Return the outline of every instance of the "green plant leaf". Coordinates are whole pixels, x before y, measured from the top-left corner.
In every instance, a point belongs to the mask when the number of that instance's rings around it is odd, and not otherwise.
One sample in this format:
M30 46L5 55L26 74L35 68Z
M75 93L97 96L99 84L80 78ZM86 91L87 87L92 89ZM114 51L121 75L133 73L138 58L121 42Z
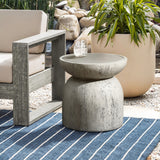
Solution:
M107 45L109 41L113 38L116 33L119 33L126 34L130 33L131 37L131 41L134 41L138 46L140 42L141 44L141 37L142 37L144 41L145 37L147 37L148 33L149 32L153 41L155 41L155 37L153 28L148 24L148 20L155 20L156 22L160 22L160 18L153 18L146 14L152 12L156 15L160 9L158 6L153 3L153 1L149 0L100 0L99 3L95 3L96 5L97 6L93 5L93 9L92 7L90 14L97 18L96 19L94 27L94 30L92 30L92 33L99 33L99 41L106 33L107 35L106 45Z
M144 25L144 21L142 17L140 15L136 15L136 17L137 21L136 21L138 26L140 29L142 34L141 34L143 39L144 39L144 35L147 36L147 32Z
M155 34L153 30L154 29L149 29L149 32L154 44L155 44L155 39L156 41L155 37Z
M106 31L104 31L100 33L98 39L98 41L104 37L105 34L106 36Z
M92 7L89 13L88 12L88 16L93 16L94 17L98 10L98 4L96 2Z
M160 18L154 17L153 16L153 20L158 23L160 23Z
M107 40L106 45L107 45L110 39L113 38L116 32L117 25L118 19L119 18L116 18L112 26L111 26L109 31L107 35Z
M133 40L134 39L135 27L131 16L130 15L126 16L128 15L125 15L125 19L127 22L128 27L131 35L131 40Z

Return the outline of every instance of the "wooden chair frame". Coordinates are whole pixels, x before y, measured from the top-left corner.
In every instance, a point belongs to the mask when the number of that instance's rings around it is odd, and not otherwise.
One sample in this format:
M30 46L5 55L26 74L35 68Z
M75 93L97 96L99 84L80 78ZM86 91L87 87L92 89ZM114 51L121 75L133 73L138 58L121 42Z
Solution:
M13 99L13 115L14 125L20 125L27 126L34 122L53 111L61 107L62 105L63 90L65 81L65 75L64 71L60 65L59 61L59 57L65 54L65 31L59 30L48 30L47 32L13 42L12 46L13 56L13 66L12 73L13 81L11 84L5 83L0 83L0 99ZM51 52L52 59L52 67L40 72L30 76L28 76L28 60L29 48L36 46L42 43L46 43L48 41L52 41L52 54ZM52 83L52 102L45 104L34 111L29 112L29 93L36 90L41 87L49 83Z

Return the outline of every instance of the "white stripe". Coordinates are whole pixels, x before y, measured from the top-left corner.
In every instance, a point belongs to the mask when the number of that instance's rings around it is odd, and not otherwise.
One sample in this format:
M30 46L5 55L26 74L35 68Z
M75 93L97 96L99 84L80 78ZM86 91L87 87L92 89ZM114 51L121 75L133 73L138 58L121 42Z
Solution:
M120 141L114 148L107 156L105 159L106 160L109 158L109 157L117 148L130 134L138 127L143 120L142 118L133 129Z
M122 158L122 160L125 158L130 151L138 142L144 135L154 124L156 121L156 119L150 126L146 131L145 129L145 131L137 140L129 149L124 155Z
M13 159L15 156L27 146L31 143L37 139L42 135L55 126L63 120L61 120L57 122L57 123L50 127L46 130L40 134L35 138L31 141L25 145L17 152L12 156L9 160Z
M19 132L25 128L27 127L24 127L20 129L11 135L0 143L0 145L12 137Z
M7 115L13 111L10 111L0 117L1 118L5 117Z
M41 124L35 128L33 129L22 137L20 138L11 145L1 152L0 155L1 155L10 148L22 139L28 135L32 132L40 127L44 124L46 123L55 116L58 114L56 114L54 115Z
M55 160L59 160L69 149L70 151L70 147L71 148L81 139L89 132L86 132L78 139L66 150Z
M1 133L0 131L0 136L2 134L9 129L13 128L15 126L13 126L9 127L10 128L3 130ZM12 118L2 124L1 123L0 127L5 124L12 120L14 118ZM0 117L1 118L2 118L12 112L13 111L10 111L8 112L4 115Z
M95 156L95 155L104 145L106 143L118 132L121 128L121 127L115 131L103 144L99 147L89 159L90 160ZM127 120L123 125L124 126L130 119L129 117Z
M7 121L1 124L0 127L12 120L14 119L12 118Z
M0 131L0 135L7 131L8 130L14 127L15 126L12 126L6 129L1 132Z
M58 134L60 132L66 128L64 126L62 129L58 130L55 134L50 137L45 141L39 145L36 149L31 152L24 160L28 159L28 157L29 157L35 152L42 146L52 138Z
M83 148L73 159L74 160L87 148L96 138L102 134L102 132L101 132L95 137Z
M71 132L58 143L52 148L41 158L39 159L42 160L43 159L55 148L66 139L72 134L76 131L74 130Z
M151 143L152 145L152 143L157 137L160 133L160 131L159 131L149 144L147 146L140 155L137 160L139 160L143 154L147 149L150 145Z

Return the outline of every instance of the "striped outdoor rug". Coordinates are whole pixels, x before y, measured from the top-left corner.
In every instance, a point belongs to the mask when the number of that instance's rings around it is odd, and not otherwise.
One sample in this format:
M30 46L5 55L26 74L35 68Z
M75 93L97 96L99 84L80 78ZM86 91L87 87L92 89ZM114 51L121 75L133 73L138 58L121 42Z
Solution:
M62 126L61 114L52 113L38 121L32 125L28 127L23 127L13 126L12 112L10 111L0 110L0 160L6 160L10 159L19 160L24 160L28 159L33 160L37 160L41 159L48 160L56 160L60 159L71 160L73 159L84 160L92 159L97 160L109 159L116 160L124 159L129 160L146 159L149 154L154 148L160 140L160 120L151 119L129 118L124 118L124 122L123 126L119 129L113 131L96 133L80 132L73 130L68 129Z

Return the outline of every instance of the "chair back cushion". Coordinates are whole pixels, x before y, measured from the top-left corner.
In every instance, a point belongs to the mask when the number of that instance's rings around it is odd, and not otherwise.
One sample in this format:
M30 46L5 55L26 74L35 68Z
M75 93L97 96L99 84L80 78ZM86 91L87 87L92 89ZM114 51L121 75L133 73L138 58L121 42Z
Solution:
M0 9L0 52L12 52L12 42L15 41L31 36L42 33L42 32L46 32L47 28L47 16L43 11L37 10L16 10ZM30 48L30 53L39 53L43 51L44 47L44 45L40 45L31 49Z

